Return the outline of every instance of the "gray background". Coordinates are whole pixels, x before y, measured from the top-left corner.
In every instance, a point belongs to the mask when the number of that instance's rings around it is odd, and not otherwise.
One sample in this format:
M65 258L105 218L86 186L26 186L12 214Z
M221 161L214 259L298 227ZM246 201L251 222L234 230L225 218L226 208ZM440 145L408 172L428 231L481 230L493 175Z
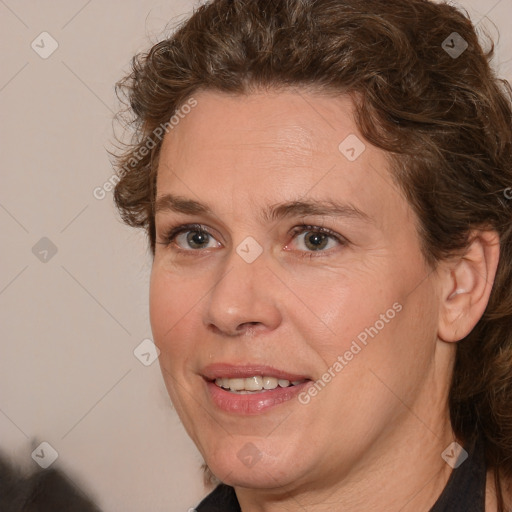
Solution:
M0 0L0 156L1 160L0 227L2 234L0 282L0 448L26 469L37 467L30 453L44 440L59 453L54 465L65 470L77 484L85 488L105 511L187 511L203 496L200 456L183 430L164 389L157 362L145 367L133 354L134 349L151 334L148 311L148 282L151 262L143 234L122 225L114 211L110 192L102 201L93 197L93 190L103 185L113 173L106 150L111 147L113 114L118 108L112 85L128 70L131 56L161 39L169 28L185 18L200 1L70 0L52 1ZM497 28L501 33L495 65L500 75L512 81L512 0L463 0L457 3L467 8L480 28L486 27L495 38ZM48 32L59 46L47 59L41 57L54 43L41 32Z

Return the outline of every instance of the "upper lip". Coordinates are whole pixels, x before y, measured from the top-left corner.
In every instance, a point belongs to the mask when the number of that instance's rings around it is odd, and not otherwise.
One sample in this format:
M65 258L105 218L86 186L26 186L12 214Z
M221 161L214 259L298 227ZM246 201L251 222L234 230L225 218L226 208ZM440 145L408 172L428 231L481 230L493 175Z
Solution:
M275 377L279 379L287 380L292 382L304 380L309 380L308 376L301 374L293 373L282 370L266 365L258 365L254 364L246 365L236 365L225 363L215 363L207 366L201 372L202 376L208 380L212 381L218 378L248 378L254 376L268 376Z

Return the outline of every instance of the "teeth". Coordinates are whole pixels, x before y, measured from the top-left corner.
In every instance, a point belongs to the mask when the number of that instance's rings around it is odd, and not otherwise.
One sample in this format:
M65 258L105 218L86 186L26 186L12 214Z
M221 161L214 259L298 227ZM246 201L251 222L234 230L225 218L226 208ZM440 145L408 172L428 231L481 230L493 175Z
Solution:
M277 388L278 384L278 379L274 377L266 376L264 377L263 378L263 388L267 390Z
M253 376L255 377L246 378L244 379L245 383L245 390L252 391L258 391L262 389L263 387L263 378L260 376Z
M245 379L243 378L235 378L233 379L229 379L229 387L231 391L237 391L244 390L245 386Z
M300 384L305 381L303 380L290 382L289 380L283 379L277 379L276 377L268 376L253 376L246 378L218 378L214 381L216 385L225 389L228 389L233 392L259 392L263 390L269 390L276 389L278 386L282 388Z

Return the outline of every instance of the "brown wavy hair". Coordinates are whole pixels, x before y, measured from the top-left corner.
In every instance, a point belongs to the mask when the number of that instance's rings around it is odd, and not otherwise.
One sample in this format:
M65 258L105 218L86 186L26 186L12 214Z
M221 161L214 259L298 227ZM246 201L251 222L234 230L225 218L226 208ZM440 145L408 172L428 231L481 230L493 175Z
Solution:
M195 93L205 88L239 96L260 89L307 88L331 94L351 96L355 102L357 127L369 142L389 153L393 176L416 213L424 256L433 267L442 259L467 248L471 229L482 227L494 229L500 234L500 260L488 307L473 331L459 343L449 400L452 425L457 438L470 442L480 435L484 443L487 466L494 470L499 512L504 510L502 483L512 477L512 189L511 84L497 78L490 65L494 43L484 50L468 15L451 6L423 0L215 0L200 7L167 38L133 58L131 73L117 84L119 96L128 104L135 139L116 158L118 180L113 197L124 222L146 230L153 255L155 246L154 207L158 158L161 142L157 129ZM460 56L447 52L459 35L468 45ZM143 154L150 140L151 150Z

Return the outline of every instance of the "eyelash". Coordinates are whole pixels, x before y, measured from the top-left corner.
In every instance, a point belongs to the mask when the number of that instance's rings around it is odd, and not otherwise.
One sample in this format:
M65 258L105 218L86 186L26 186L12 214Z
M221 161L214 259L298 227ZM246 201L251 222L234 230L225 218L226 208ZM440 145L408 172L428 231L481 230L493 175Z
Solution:
M168 248L175 240L178 235L185 232L196 232L207 235L215 239L214 235L206 228L202 225L198 224L187 224L170 227L163 235L163 242L156 242ZM348 245L348 240L334 232L326 228L312 225L302 225L294 227L291 231L291 235L294 237L305 232L311 232L324 234L337 241L342 246ZM332 251L299 251L301 257L310 259L316 257L321 257L322 253L328 253ZM175 251L190 256L197 256L192 253L201 253L202 249L182 249L178 247Z

